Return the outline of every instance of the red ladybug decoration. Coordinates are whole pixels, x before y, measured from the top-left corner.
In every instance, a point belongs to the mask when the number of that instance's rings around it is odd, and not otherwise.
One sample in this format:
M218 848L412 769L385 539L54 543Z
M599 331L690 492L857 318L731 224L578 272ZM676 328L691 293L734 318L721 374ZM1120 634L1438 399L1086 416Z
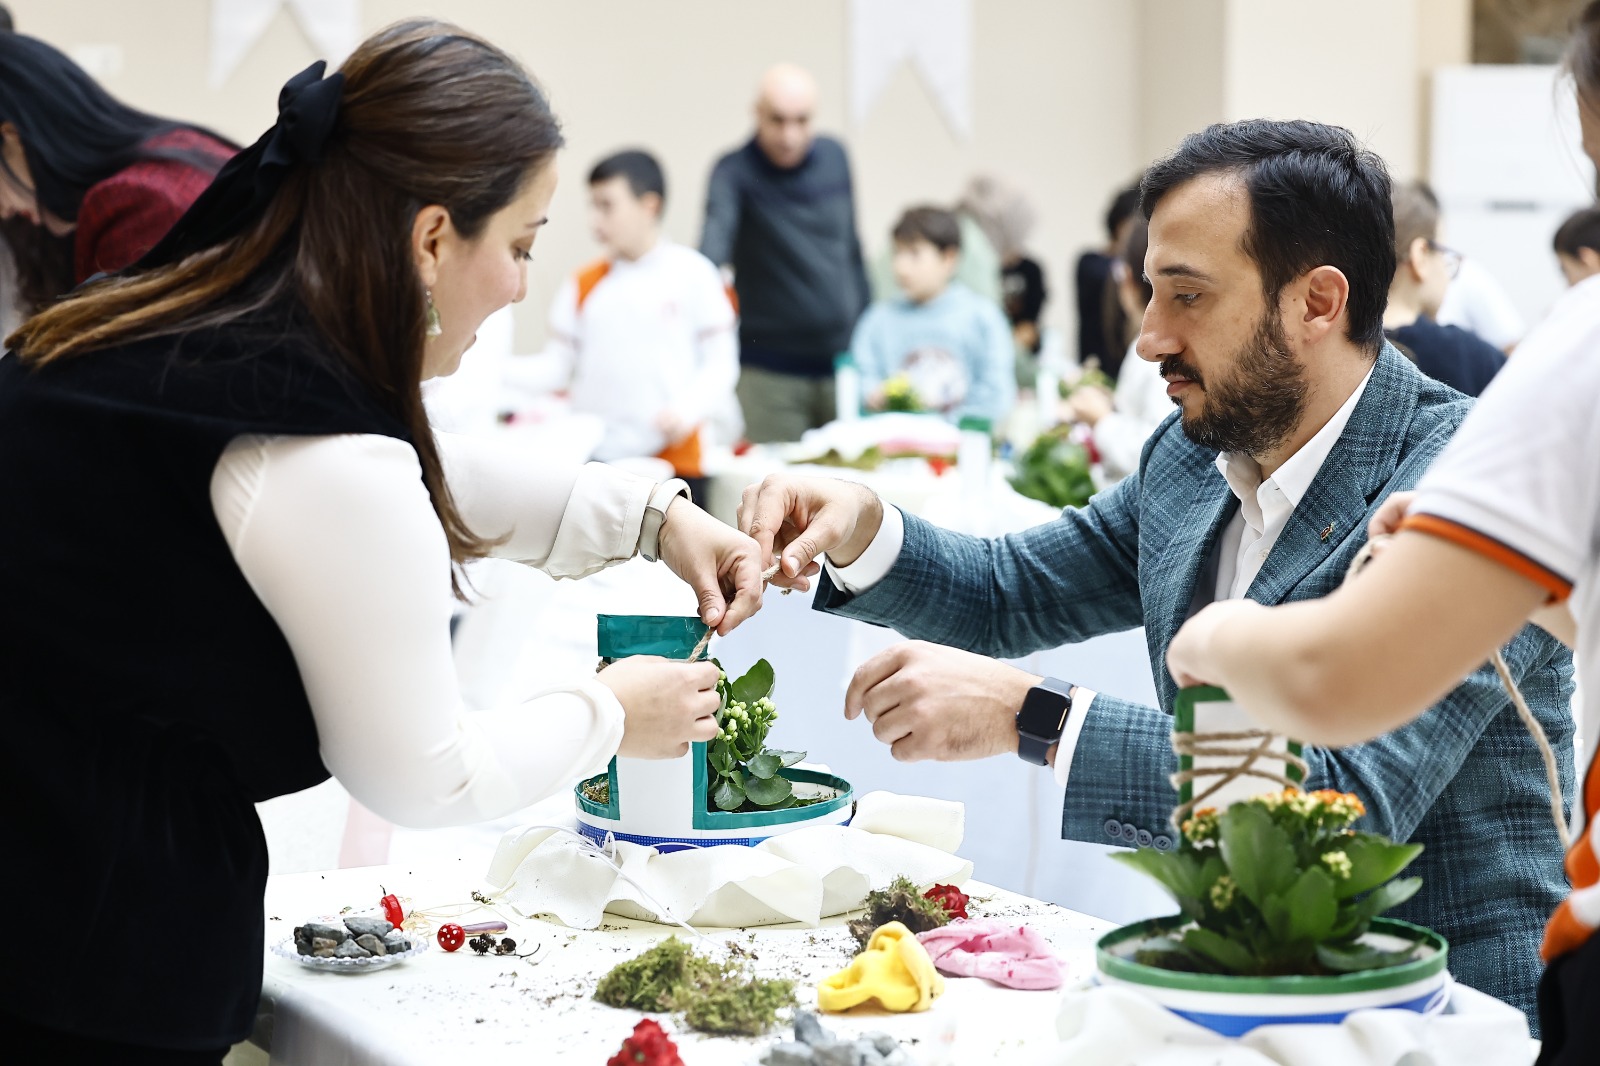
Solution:
M437 940L441 948L447 952L454 952L461 948L466 940L466 933L461 925L454 923L445 923L438 929Z

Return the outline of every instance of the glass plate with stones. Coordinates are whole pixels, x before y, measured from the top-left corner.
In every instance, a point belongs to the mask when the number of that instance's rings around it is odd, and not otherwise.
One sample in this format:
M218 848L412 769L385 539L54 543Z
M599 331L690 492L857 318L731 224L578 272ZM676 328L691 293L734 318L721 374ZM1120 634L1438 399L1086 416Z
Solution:
M356 945L357 930L352 929L345 919L388 925L380 919L362 915L345 915L317 918L305 923L305 928L326 927L347 932L346 938L334 944L343 950L337 955L318 955L301 953L295 935L273 944L270 949L273 954L316 970L346 974L370 972L387 968L419 955L428 949L428 938L408 930L391 930L388 935L391 939L396 932L407 940L409 946L399 951L386 950L384 954L369 953L357 954L350 949ZM307 935L308 942L316 938Z

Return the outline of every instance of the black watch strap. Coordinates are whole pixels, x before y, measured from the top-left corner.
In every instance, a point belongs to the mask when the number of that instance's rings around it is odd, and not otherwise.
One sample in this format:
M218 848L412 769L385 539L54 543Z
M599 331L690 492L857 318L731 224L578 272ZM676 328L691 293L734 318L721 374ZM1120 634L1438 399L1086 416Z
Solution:
M1039 685L1030 689L1016 718L1019 737L1018 754L1024 761L1042 766L1048 764L1048 750L1059 742L1072 707L1072 684L1053 678L1043 678Z

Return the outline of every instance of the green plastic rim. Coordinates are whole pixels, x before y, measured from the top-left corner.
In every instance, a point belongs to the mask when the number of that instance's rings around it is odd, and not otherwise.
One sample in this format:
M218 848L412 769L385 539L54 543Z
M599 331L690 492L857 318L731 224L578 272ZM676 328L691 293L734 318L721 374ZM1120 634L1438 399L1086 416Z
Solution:
M1376 991L1403 986L1439 974L1448 964L1448 942L1435 931L1396 919L1376 918L1371 922L1370 932L1391 935L1434 949L1432 954L1391 967L1334 976L1293 975L1264 977L1201 974L1167 970L1132 961L1113 950L1129 941L1140 940L1172 931L1190 922L1179 914L1123 926L1103 936L1096 945L1096 962L1101 974L1130 983L1186 991L1239 994L1320 995Z
M780 769L779 775L793 782L817 784L837 791L836 796L823 802L779 810L740 813L705 810L704 753L696 752L697 764L693 829L739 829L777 826L812 820L844 808L854 801L853 788L847 780L825 773L795 768ZM614 760L608 772L580 781L573 791L580 811L592 817L616 821L621 819ZM610 779L610 804L598 804L583 794L583 787Z

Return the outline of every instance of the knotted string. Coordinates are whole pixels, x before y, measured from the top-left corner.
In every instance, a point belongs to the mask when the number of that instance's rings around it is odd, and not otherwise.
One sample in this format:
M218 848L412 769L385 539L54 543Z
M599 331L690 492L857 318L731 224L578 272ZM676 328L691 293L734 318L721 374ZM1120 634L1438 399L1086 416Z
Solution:
M1299 784L1286 776L1255 765L1263 757L1283 760L1286 769L1298 768L1303 780L1308 768L1304 760L1285 751L1281 754L1269 751L1276 740L1285 739L1268 730L1254 729L1235 732L1202 734L1174 731L1171 745L1180 756L1241 757L1243 761L1233 766L1193 769L1176 773L1170 779L1176 788L1204 777L1215 777L1219 780L1174 809L1171 822L1178 830L1188 814L1207 798L1241 777L1261 778L1293 788ZM1490 660L1517 713L1540 750L1550 790L1551 814L1564 848L1571 847L1571 834L1563 813L1564 800L1558 761L1545 732L1524 699L1501 650L1497 649ZM1372 558L1378 545L1392 538L1387 534L1372 538L1355 554L1346 572L1345 581L1351 580ZM1251 746L1227 747L1227 741L1259 741Z
M689 662L698 661L707 651L711 639L715 632L714 627L707 625L705 631L687 658ZM763 591L780 571L781 561L764 571L761 576ZM784 589L783 592L786 596L792 589Z

